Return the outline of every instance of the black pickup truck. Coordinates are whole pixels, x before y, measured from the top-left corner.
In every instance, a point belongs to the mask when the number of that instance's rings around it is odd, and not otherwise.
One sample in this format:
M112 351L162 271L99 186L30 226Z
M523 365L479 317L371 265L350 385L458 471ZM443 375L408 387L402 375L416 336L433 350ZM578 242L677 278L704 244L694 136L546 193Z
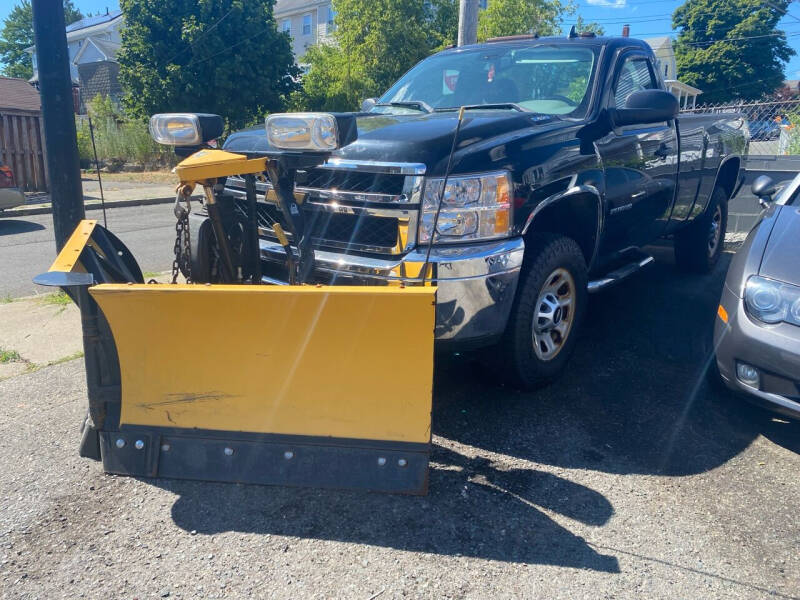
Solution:
M461 348L494 346L512 381L529 388L553 378L567 364L590 294L605 289L653 261L641 248L663 237L674 240L676 262L683 269L708 272L719 258L726 228L727 203L741 184L747 138L745 121L736 113L678 117L678 102L664 87L653 53L644 42L631 38L539 38L523 36L446 50L421 61L380 98L367 102L357 117L358 137L321 166L298 171L295 190L311 230L315 249L314 282L385 285L390 282L419 283L420 268L430 253L431 279L437 287L436 343ZM280 283L287 280L285 253L268 224L283 217L270 199L270 182L258 183L262 271L265 282ZM263 127L231 134L223 148L245 153L270 151ZM224 184L227 193L244 203L245 180L233 177ZM203 263L194 265L195 280L202 280ZM460 107L467 107L454 143ZM442 201L435 234L433 228L440 197ZM196 230L203 217L193 217Z

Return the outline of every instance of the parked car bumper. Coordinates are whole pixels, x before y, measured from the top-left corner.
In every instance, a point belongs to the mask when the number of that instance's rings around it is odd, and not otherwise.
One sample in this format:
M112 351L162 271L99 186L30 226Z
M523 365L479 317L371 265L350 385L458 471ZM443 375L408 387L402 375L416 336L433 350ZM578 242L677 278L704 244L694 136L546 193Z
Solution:
M715 321L714 340L717 364L723 382L730 389L744 394L747 399L789 417L800 419L800 327L784 323L773 325L762 325L756 322L746 313L743 301L726 284L720 303L729 316L727 325L719 316ZM737 363L745 363L759 370L760 380L757 387L743 383L737 376Z
M25 197L21 190L17 188L0 188L0 211L17 207L25 203Z
M446 248L436 248L431 251L430 262L433 271L426 283L430 282L437 287L437 302L435 335L438 346L453 344L460 348L485 345L499 338L505 329L511 310L524 254L524 242L521 237L495 242ZM387 285L392 282L419 286L419 271L426 258L424 250L420 249L395 260L378 259L316 250L315 255L316 270L314 278L316 282L350 285ZM262 259L268 274L264 279L271 283L285 283L285 252L279 244L264 239L260 241Z

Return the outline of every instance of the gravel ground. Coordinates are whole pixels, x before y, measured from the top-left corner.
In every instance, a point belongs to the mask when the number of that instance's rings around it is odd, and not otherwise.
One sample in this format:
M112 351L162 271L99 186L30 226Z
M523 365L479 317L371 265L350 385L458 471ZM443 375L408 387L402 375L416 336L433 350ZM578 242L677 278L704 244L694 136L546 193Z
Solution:
M667 259L623 286L593 298L585 328L568 373L560 383L531 395L494 387L491 374L468 356L439 358L435 383L433 462L427 498L128 478L103 475L99 464L77 457L78 425L84 411L85 377L79 359L0 382L0 594L4 598L485 598L800 598L800 524L796 509L800 490L800 424L784 422L710 387L701 375L708 358L710 330L728 256L713 277L683 277Z

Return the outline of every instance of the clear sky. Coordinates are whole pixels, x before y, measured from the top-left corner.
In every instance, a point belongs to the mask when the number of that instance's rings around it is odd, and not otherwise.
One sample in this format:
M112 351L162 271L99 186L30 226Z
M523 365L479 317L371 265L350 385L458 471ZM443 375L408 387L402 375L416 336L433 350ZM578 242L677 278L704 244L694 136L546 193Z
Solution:
M608 35L620 35L624 23L630 24L632 36L641 38L674 35L671 25L671 16L675 9L682 4L684 0L577 0L579 14L587 21L595 21L603 25ZM788 64L785 71L787 79L800 79L800 7L792 3L789 8L788 13L781 21L780 26L787 34L789 43L798 53ZM92 14L105 13L106 9L115 10L119 6L112 0L73 0L74 5L84 13L91 12ZM0 0L0 21L6 16L16 2L12 0Z

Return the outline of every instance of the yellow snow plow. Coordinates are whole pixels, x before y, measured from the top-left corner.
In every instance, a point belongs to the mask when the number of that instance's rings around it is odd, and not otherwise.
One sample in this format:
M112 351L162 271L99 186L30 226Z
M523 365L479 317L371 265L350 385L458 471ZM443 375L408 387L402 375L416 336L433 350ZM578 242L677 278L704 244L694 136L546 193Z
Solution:
M146 283L132 254L117 237L94 221L81 221L48 272L36 278L37 284L62 287L82 310L89 409L83 432L80 455L100 460L107 472L128 475L252 483L347 488L418 494L426 492L431 429L435 288L430 286L329 286L305 284L314 264L314 248L302 225L302 198L294 197L294 170L324 161L329 152L355 136L353 117L334 115L283 116L274 129L285 147L267 155L234 154L206 147L206 142L220 135L221 123L214 115L156 115L150 122L155 140L195 150L175 169L180 180L175 207L178 220L173 284ZM274 222L274 233L284 242L291 285L265 285L260 274L255 181L266 176L273 183L274 201L289 222L289 233ZM187 219L191 194L199 185L214 234L214 282L192 284ZM246 178L250 213L236 221L227 218L220 180L234 175ZM189 283L176 282L181 270Z

